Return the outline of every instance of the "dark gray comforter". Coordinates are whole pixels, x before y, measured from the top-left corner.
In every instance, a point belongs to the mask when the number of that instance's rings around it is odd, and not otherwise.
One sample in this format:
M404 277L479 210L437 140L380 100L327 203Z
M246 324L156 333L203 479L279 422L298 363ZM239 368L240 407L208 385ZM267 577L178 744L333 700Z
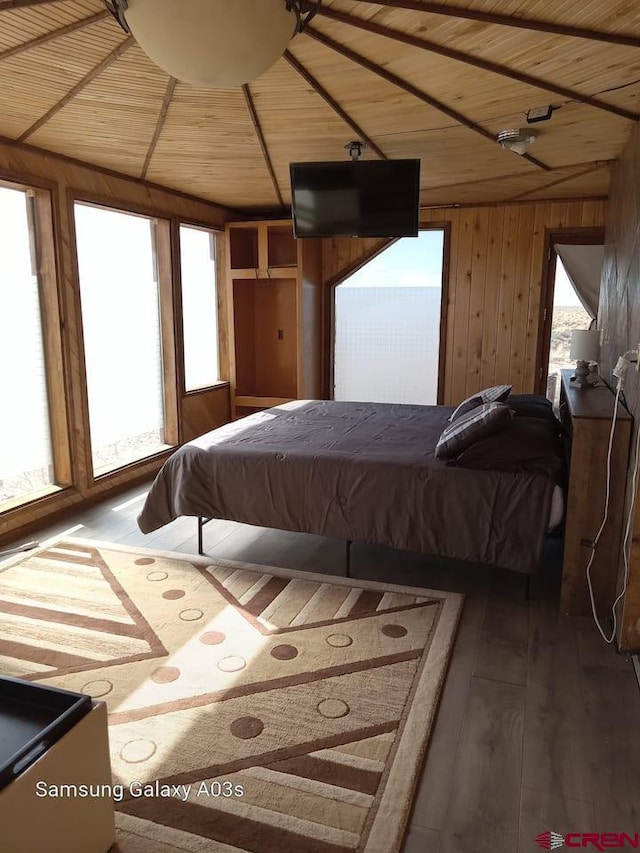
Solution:
M452 409L447 407L347 403L328 401L306 401L290 403L246 418L209 433L183 446L166 462L154 482L138 520L141 531L148 533L183 515L228 519L265 527L313 533L360 542L383 544L452 558L485 562L528 573L538 570L546 535L553 484L552 477L540 472L510 472L453 467L434 457L434 447Z

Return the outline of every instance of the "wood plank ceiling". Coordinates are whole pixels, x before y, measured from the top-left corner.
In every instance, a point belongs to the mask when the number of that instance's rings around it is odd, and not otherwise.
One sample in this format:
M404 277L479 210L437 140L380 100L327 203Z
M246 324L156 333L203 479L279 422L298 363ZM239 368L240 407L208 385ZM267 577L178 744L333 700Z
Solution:
M311 27L292 42L289 51L264 76L239 89L211 90L177 82L154 65L108 13L102 0L0 0L0 135L243 210L276 210L289 203L288 167L291 160L343 160L345 144L356 137L367 141L369 157L421 157L423 205L607 195L610 164L622 149L640 110L640 22L636 3L625 0L399 0L382 4L359 0L325 0ZM555 107L551 120L534 126L540 133L527 158L502 150L494 138L499 129L526 126L526 110L550 104Z

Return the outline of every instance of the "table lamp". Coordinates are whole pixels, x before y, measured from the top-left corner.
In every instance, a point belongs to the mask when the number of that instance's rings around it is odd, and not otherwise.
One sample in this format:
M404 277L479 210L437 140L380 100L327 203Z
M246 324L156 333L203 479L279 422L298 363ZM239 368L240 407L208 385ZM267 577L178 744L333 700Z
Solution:
M599 360L600 348L600 330L573 330L571 333L570 354L570 358L576 360L577 364L575 374L571 380L574 387L581 388L587 388L591 386L587 379L589 372L589 362Z

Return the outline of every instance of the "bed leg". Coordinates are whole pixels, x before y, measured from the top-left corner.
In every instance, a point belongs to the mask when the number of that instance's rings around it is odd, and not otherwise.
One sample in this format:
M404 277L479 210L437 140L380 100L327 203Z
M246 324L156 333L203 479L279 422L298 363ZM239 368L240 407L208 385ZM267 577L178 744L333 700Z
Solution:
M345 566L346 572L345 576L349 578L351 577L351 550L352 540L346 540Z
M203 556L205 556L203 545L203 537L204 521L203 517L197 517L198 531L198 553Z

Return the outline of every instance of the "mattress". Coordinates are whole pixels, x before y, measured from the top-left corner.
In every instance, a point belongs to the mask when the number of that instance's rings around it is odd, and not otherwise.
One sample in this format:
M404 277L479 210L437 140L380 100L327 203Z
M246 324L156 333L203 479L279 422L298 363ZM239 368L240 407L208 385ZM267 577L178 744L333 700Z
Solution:
M146 534L182 516L229 519L264 527L319 534L351 541L380 544L452 558L493 564L523 572L535 572L539 566L549 523L554 478L544 470L495 471L452 466L434 456L435 444L453 408L443 407L316 401L296 401L238 420L184 445L169 458L154 481L137 523Z

